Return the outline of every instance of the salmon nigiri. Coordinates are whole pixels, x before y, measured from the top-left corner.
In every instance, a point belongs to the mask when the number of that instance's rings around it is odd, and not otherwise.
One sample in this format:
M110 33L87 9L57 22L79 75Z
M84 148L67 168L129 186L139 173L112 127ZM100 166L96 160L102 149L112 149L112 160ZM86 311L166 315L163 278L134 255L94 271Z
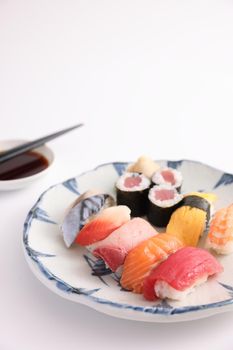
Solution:
M206 242L206 246L215 250L219 254L228 254L233 252L233 203L229 206L221 209L216 212L211 222L209 231Z
M145 220L139 217L137 217L127 222L114 231L107 237L103 240L97 242L87 247L92 252L94 256L102 258L111 270L115 271L123 264L125 259L127 255L132 249L145 240L158 234L156 230Z
M194 247L184 247L173 254L169 256L167 260L163 262L151 272L149 276L144 280L143 289L144 297L148 300L152 301L158 298L162 299L167 298L175 300L181 300L193 291L194 287L203 283L207 280L209 276L216 274L222 271L223 269L218 260L206 250Z
M172 253L183 246L182 242L177 238L173 236L163 233L161 233L143 242L129 252L124 262L122 275L120 283L125 289L130 290L136 293L142 293L143 282L145 278L155 266L168 257Z
M90 245L96 242L104 239L115 230L119 227L125 223L130 220L130 209L126 206L114 206L107 208L103 210L98 214L93 217L81 230L78 235L75 242L81 245L84 246Z

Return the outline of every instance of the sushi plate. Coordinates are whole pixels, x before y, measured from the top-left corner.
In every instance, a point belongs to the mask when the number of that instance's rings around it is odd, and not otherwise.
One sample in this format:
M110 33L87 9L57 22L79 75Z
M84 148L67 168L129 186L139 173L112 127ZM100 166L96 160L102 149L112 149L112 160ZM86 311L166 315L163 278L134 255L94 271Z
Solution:
M78 303L84 304L99 311L116 317L140 321L157 322L172 322L192 320L206 317L223 312L233 310L233 254L218 258L224 267L224 272L216 278L209 280L189 295L181 302L168 300L164 301L150 302L144 300L142 295L134 294L122 289L116 276L111 273L100 260L97 260L90 255L85 248L75 245L68 250L64 243L60 229L60 225L64 217L67 207L82 193L90 189L97 188L115 196L114 183L127 167L129 163L116 162L101 165L94 169L64 182L51 187L41 195L28 214L24 224L23 241L23 246L26 258L33 272L41 282L54 292L65 298ZM212 191L218 195L216 210L233 202L233 175L224 172L201 163L188 160L179 161L159 161L160 166L167 166L179 169L183 173L184 181L182 188L183 192L196 191Z

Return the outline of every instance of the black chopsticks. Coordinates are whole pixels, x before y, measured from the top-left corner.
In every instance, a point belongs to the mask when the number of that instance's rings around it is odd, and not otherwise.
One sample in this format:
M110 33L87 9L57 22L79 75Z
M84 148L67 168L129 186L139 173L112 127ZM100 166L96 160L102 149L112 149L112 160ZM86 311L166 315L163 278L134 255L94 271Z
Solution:
M0 164L17 156L21 154L41 146L47 142L52 140L62 135L80 127L84 125L83 124L79 124L74 126L73 126L54 133L38 139L22 144L4 152L0 154Z

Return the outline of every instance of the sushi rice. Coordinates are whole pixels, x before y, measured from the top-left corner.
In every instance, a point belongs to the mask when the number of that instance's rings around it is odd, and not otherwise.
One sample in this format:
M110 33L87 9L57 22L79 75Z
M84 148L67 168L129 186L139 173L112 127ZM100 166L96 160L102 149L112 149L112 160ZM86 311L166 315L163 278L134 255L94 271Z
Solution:
M154 204L162 208L167 208L173 206L182 200L183 196L176 191L170 184L164 184L159 186L157 185L153 186L150 190L148 196L150 201ZM156 193L158 192L162 192L165 194L164 199L162 198L156 198Z
M201 285L207 281L208 277L208 275L202 277L195 281L195 283L190 287L184 290L178 290L174 288L165 281L159 280L155 283L154 290L157 297L163 299L167 298L169 299L181 301L182 300L189 294L190 294L194 291L196 287Z

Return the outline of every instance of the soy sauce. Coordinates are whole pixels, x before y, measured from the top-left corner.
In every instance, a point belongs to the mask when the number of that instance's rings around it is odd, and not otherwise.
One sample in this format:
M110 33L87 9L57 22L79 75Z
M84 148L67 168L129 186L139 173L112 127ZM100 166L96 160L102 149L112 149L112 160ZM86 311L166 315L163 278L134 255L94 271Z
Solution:
M13 180L22 178L30 176L40 172L48 167L49 164L47 159L42 155L36 152L32 151L28 151L9 160L3 163L0 163L0 181L7 180Z

